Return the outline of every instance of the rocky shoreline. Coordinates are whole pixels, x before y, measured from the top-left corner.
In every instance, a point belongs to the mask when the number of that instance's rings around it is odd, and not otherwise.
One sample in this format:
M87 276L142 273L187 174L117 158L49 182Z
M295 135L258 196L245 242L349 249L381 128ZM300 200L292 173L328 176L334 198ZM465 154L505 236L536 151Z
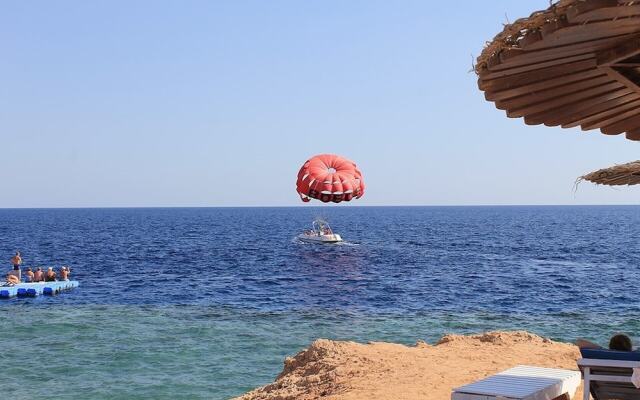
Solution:
M308 348L285 360L283 370L273 383L260 387L237 398L236 400L284 400L339 399L343 400L364 399L449 399L452 389L514 366L522 364L577 370L576 361L579 357L578 348L571 344L555 342L527 332L516 331L512 332L491 332L472 336L446 335L433 345L420 341L414 346L377 342L365 344L321 339L314 341ZM581 393L577 393L575 398L581 398Z

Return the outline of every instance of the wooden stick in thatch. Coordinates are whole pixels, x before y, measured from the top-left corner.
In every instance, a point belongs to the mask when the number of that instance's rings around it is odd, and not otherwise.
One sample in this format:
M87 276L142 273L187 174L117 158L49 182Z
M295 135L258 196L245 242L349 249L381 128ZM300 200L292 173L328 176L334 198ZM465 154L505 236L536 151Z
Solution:
M477 59L476 66L476 72L479 72L487 67L487 63L491 57L498 55L502 51L508 49L519 48L519 42L528 34L533 33L540 29L546 24L554 22L565 18L565 13L567 9L586 0L557 0L551 1L548 9L534 12L528 17L518 19L512 23L505 24L503 31L496 35L491 41L487 43L481 54ZM621 1L621 5L625 3ZM631 1L626 3L632 3Z
M578 178L578 182L584 180L603 185L615 186L622 185L633 185L640 184L640 160L639 160L598 170Z

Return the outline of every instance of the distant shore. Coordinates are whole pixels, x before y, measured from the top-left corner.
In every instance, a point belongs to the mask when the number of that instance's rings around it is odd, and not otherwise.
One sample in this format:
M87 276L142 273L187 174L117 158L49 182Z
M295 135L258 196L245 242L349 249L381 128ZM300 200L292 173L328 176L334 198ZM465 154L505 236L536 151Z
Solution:
M366 399L449 399L453 388L469 383L508 368L523 364L577 370L576 361L579 357L578 347L570 344L556 342L522 331L510 332L494 332L470 336L446 335L433 346L420 341L414 346L377 342L366 344L319 339L298 354L285 360L283 370L273 383L256 389L235 400L284 400L339 399L343 400ZM575 398L582 398L580 388Z

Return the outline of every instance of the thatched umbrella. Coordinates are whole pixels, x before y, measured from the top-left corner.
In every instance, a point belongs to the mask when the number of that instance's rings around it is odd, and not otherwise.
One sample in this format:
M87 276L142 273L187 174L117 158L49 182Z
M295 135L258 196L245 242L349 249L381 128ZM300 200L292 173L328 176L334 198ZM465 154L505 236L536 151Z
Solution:
M486 99L495 103L497 108L506 110L508 117L523 117L526 123L531 125L544 124L548 126L580 127L584 130L599 128L604 134L615 135L625 132L628 139L640 141L640 5L637 1L615 0L560 0L548 8L507 25L485 48L477 61L476 70L479 77L479 88L485 92Z
M578 182L584 180L599 184L612 186L640 184L640 161L634 161L625 164L612 166L612 167L601 169L578 178Z

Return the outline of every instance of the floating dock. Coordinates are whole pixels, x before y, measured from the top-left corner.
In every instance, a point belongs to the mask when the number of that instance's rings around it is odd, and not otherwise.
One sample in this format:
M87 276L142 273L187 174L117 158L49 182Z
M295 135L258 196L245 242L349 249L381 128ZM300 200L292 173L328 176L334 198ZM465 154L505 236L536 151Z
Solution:
M20 297L35 297L39 295L52 295L57 294L63 291L72 289L79 286L79 281L53 281L50 282L20 283L13 286L0 286L0 298L8 298L17 296Z

